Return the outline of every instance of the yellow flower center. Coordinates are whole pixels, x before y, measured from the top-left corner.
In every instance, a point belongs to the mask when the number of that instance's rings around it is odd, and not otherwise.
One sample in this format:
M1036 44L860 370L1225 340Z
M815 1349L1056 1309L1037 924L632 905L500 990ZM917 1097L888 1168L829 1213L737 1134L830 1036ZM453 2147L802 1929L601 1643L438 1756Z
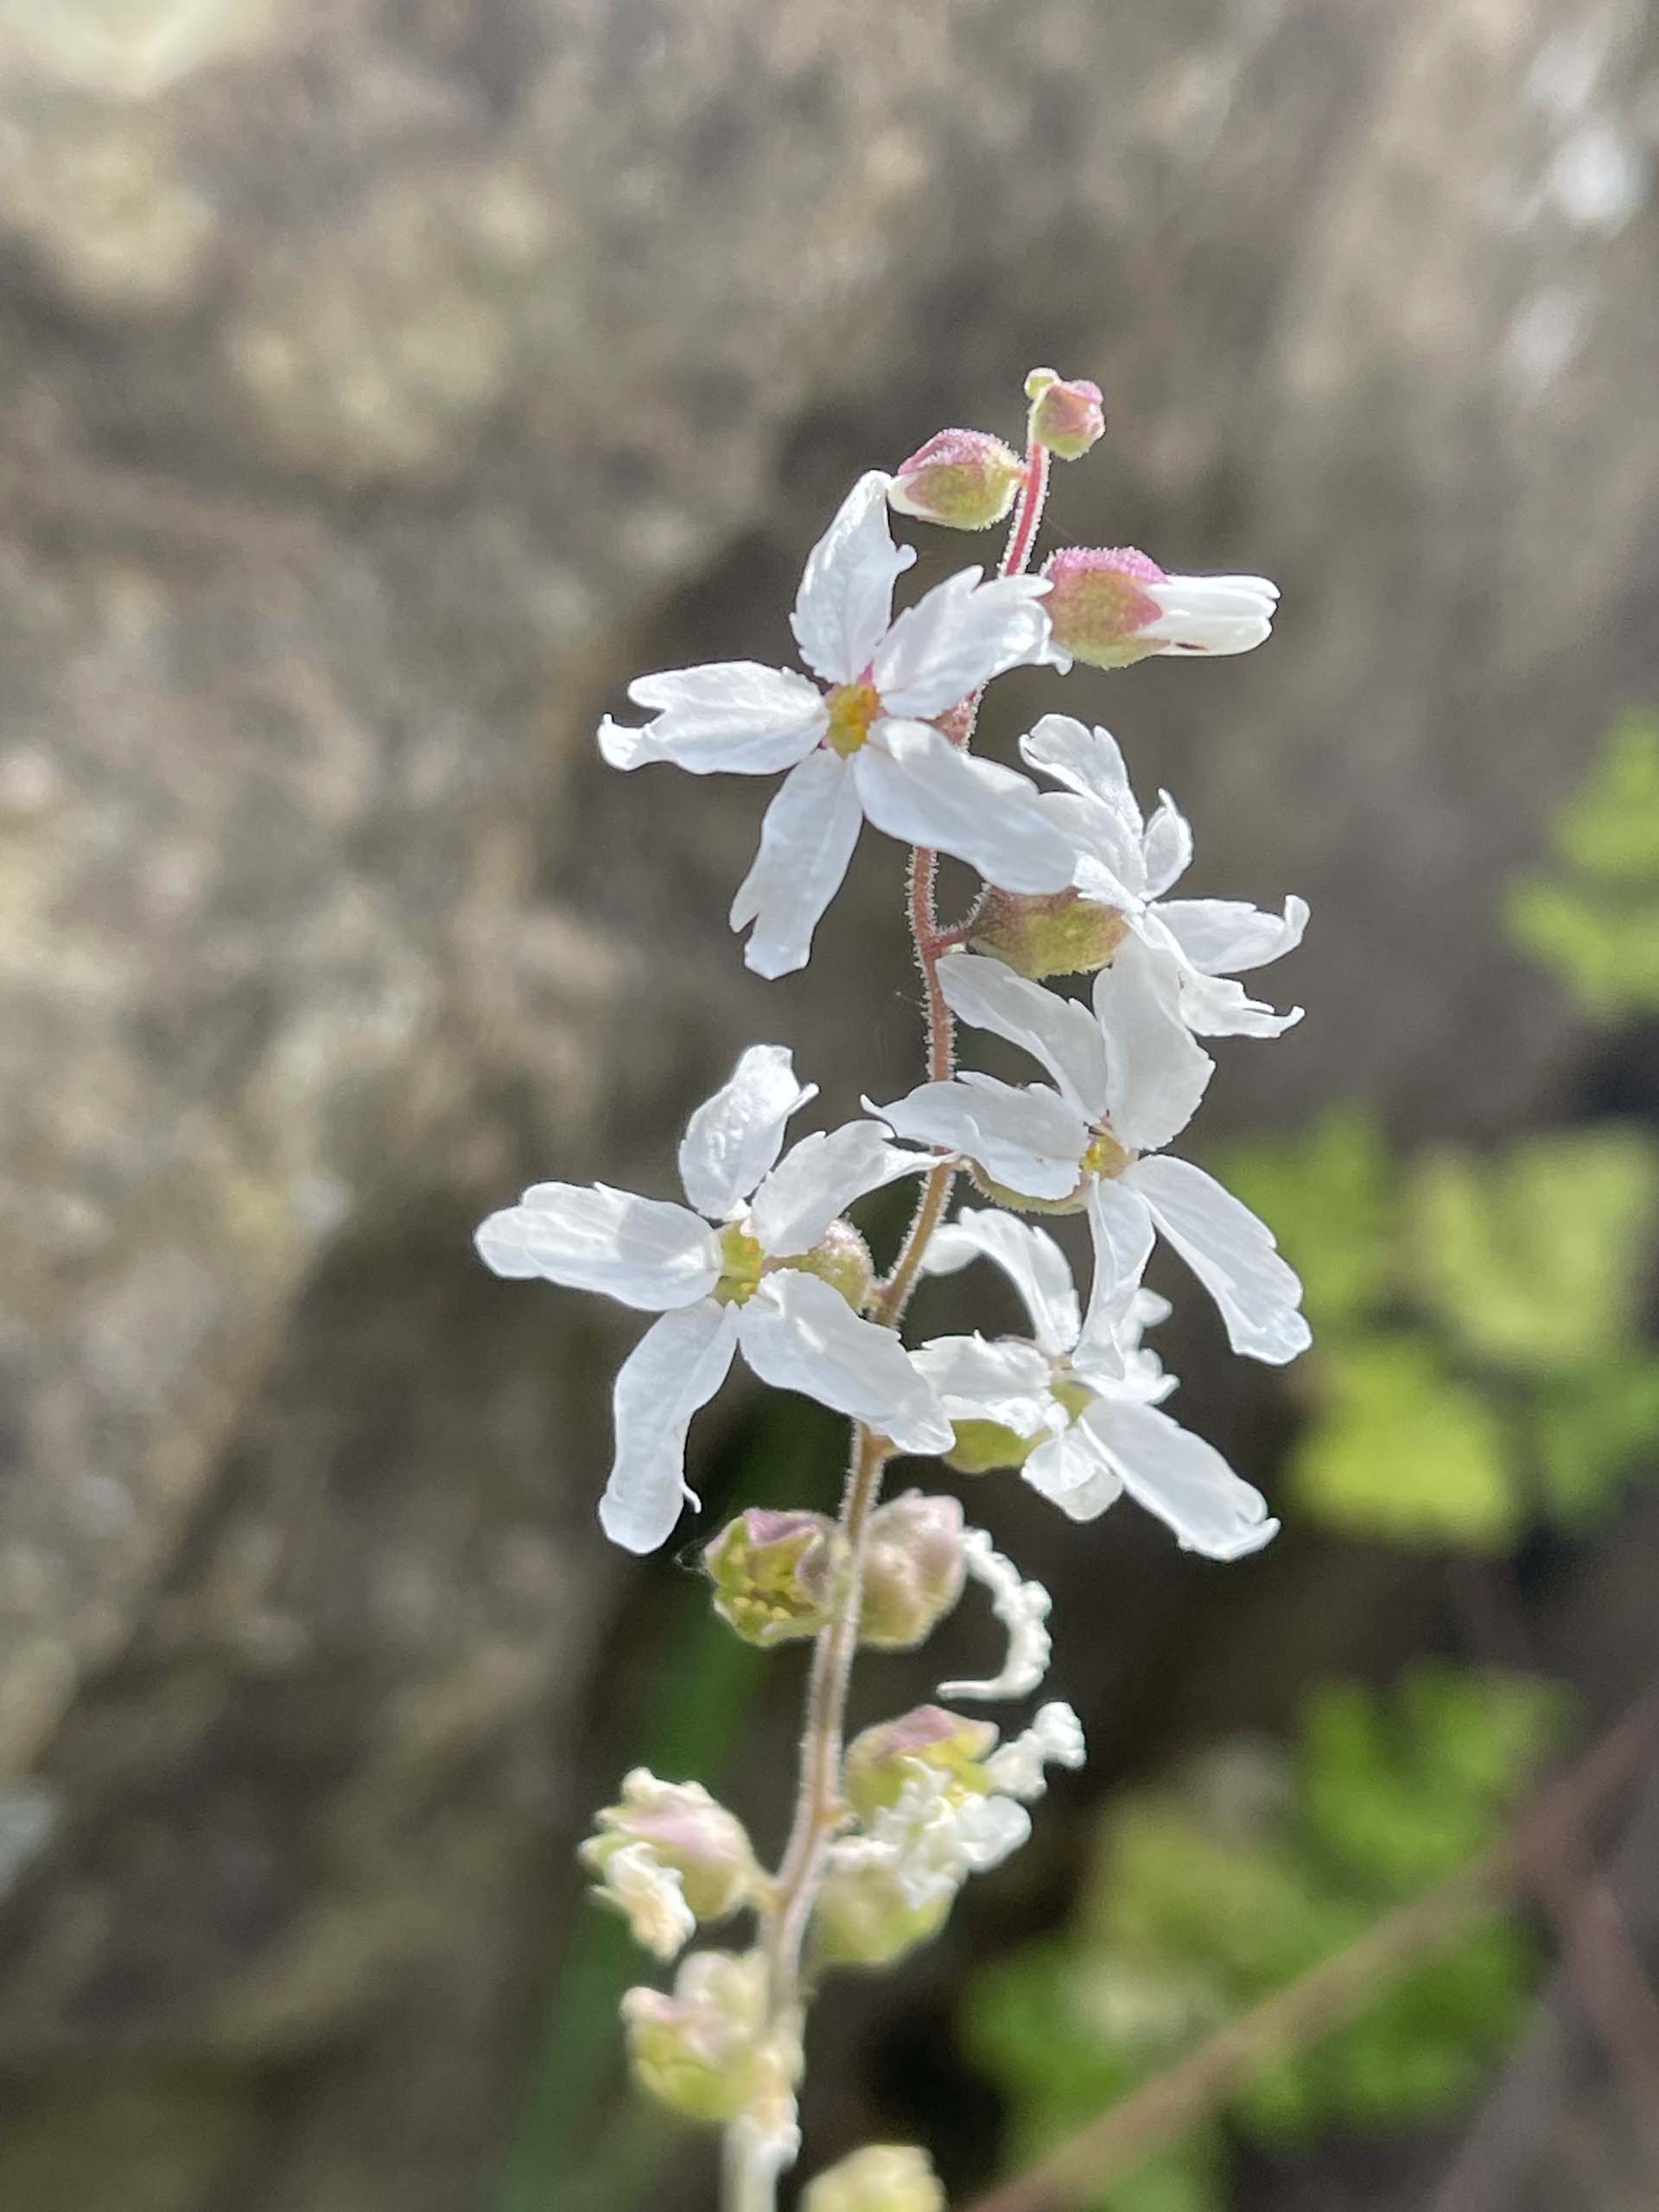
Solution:
M838 686L828 695L829 727L825 741L838 755L847 759L864 745L873 722L882 711L880 696L872 685L861 683Z
M1092 1174L1105 1179L1116 1178L1135 1161L1136 1155L1121 1144L1109 1131L1103 1128L1096 1131L1080 1163L1085 1176Z
M765 1259L761 1246L742 1224L733 1223L721 1230L720 1243L723 1269L712 1294L717 1303L742 1305L753 1296L761 1280Z

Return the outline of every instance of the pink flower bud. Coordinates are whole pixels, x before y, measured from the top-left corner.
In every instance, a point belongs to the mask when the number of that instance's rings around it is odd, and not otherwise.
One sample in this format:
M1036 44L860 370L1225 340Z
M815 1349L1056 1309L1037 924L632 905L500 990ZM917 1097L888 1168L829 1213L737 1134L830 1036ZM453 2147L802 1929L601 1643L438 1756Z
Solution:
M645 1987L628 1990L621 2005L634 2077L651 2094L687 2117L710 2123L730 2120L749 2104L760 2069L760 2036L765 2010L765 1975L761 1957L706 1950L692 1954L680 1967L673 1996Z
M1087 379L1061 380L1052 369L1034 369L1026 380L1026 393L1032 402L1029 429L1033 442L1042 444L1058 457L1069 461L1083 457L1103 435L1106 428L1102 393L1098 386Z
M704 1562L715 1585L715 1608L741 1638L766 1649L787 1640L815 1636L827 1624L844 1568L845 1543L835 1523L823 1515L808 1511L753 1508L734 1519L704 1550Z
M625 1777L621 1803L603 1808L597 1816L600 1833L582 1845L578 1857L608 1885L610 1870L620 1853L643 1847L655 1865L677 1876L685 1904L696 1921L716 1920L736 1909L748 1899L760 1876L744 1826L698 1783L669 1783L639 1768Z
M967 943L970 950L989 954L1025 977L1039 981L1055 975L1094 973L1109 963L1128 928L1127 918L1115 907L1084 899L1075 889L1038 894L1016 893L993 887L985 892L969 918Z
M867 1825L884 1808L896 1804L908 1779L918 1765L947 1774L962 1796L982 1795L991 1788L982 1763L995 1748L999 1732L994 1724L962 1716L930 1704L862 1732L849 1747L845 1758L843 1787L849 1804Z
M900 465L888 489L889 505L897 512L956 529L979 530L991 525L1007 515L1026 471L1021 459L1002 442L985 433L953 428L938 433Z
M1202 578L1170 575L1135 549L1070 549L1053 554L1041 571L1052 588L1043 604L1051 621L1053 643L1077 659L1103 668L1121 667L1154 654L1234 654L1249 650L1267 639L1278 598L1277 588L1263 578L1245 576Z
M912 1491L880 1508L871 1519L863 1572L860 1636L862 1643L879 1649L910 1649L922 1642L960 1598L965 1577L962 1506L955 1498Z

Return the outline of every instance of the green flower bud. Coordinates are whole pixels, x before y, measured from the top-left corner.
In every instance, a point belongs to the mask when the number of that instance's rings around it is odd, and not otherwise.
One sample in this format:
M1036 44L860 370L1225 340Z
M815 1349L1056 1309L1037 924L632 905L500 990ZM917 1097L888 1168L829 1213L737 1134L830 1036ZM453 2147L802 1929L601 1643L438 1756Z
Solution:
M888 492L889 505L897 512L953 528L973 530L987 528L1007 516L1025 473L1024 462L1009 447L990 435L963 429L945 429L931 438L896 470Z
M787 1640L816 1636L829 1622L844 1569L845 1542L835 1523L823 1515L808 1511L752 1508L737 1517L704 1550L704 1561L715 1586L715 1609L744 1640L766 1649Z
M681 1967L672 1996L644 1986L627 1991L621 2005L634 2079L650 2094L687 2118L717 2124L736 2118L754 2095L762 2072L760 2036L765 2010L765 1965L758 1953L741 1956L716 1950L694 1953Z
M861 1732L847 1748L843 1770L842 1792L861 1823L868 1827L880 1811L895 1805L916 1766L936 1770L950 1777L963 1796L985 1795L992 1787L982 1764L997 1745L999 1732L995 1724L958 1715L935 1705L927 1705Z
M1106 423L1100 387L1087 379L1061 380L1052 369L1036 369L1027 378L1025 390L1032 404L1029 420L1031 437L1062 460L1082 458L1104 434Z
M992 887L985 892L969 919L968 945L971 950L991 955L1024 977L1039 981L1058 975L1095 973L1108 963L1128 930L1128 919L1118 909L1083 899L1074 888L1046 894L1019 894Z
M577 1856L602 1879L618 1853L641 1846L658 1866L678 1876L683 1901L696 1921L718 1920L750 1898L760 1874L744 1826L698 1783L669 1783L639 1768L624 1778L622 1802L603 1808L597 1816L601 1832L583 1843Z
M944 1924L956 1897L949 1886L918 1907L907 1900L894 1871L874 1863L832 1868L823 1879L814 1909L812 1936L814 1956L820 1964L883 1968L932 1939Z
M945 2194L925 2152L906 2146L875 2145L858 2151L815 2178L803 2195L800 2212L948 2212Z
M837 1290L855 1313L861 1313L870 1296L876 1278L872 1256L862 1234L849 1222L837 1217L823 1237L807 1254L782 1261L783 1267L816 1275Z
M960 1598L965 1580L962 1507L956 1498L911 1491L879 1510L871 1518L865 1555L860 1623L861 1643L877 1649L910 1649L921 1643Z

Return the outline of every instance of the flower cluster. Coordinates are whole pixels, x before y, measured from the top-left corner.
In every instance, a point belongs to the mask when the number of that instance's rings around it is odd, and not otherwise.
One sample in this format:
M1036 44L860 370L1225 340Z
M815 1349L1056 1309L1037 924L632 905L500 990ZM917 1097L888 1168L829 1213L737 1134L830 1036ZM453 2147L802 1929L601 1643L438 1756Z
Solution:
M1300 1287L1264 1225L1200 1167L1173 1154L1215 1073L1205 1039L1275 1037L1300 1017L1254 999L1239 980L1300 943L1307 908L1171 895L1192 857L1191 830L1166 793L1147 818L1107 730L1049 713L1019 741L1024 774L969 750L984 689L1013 668L1116 667L1153 654L1240 653L1267 638L1278 594L1262 578L1174 576L1135 550L1068 550L1027 574L1051 461L1081 458L1105 429L1098 389L1042 369L1030 378L1027 454L978 431L941 431L895 471L861 476L809 556L791 619L806 674L743 661L658 672L629 686L643 722L602 721L598 746L612 766L783 776L730 913L751 969L774 978L804 966L865 821L912 849L911 927L930 1005L926 1080L856 1120L785 1141L789 1122L816 1095L780 1046L754 1045L687 1125L677 1160L685 1203L562 1182L537 1184L481 1225L477 1247L496 1273L601 1293L655 1318L615 1377L613 1459L599 1511L607 1535L638 1553L667 1541L686 1503L686 1433L740 1352L756 1376L850 1416L856 1439L842 1512L750 1508L706 1544L716 1611L758 1646L810 1640L814 1656L796 1827L776 1876L761 1872L741 1825L696 1784L632 1773L582 1853L605 1897L656 1957L673 1960L704 1923L752 1911L753 1948L691 1954L671 1996L638 1989L624 2006L638 2079L664 2101L728 2131L728 2212L766 2206L797 2147L793 2096L802 2063L803 1965L885 1965L938 1929L968 1875L994 1867L1025 1840L1048 1766L1081 1764L1084 1734L1070 1706L1053 1700L1007 1744L990 1724L929 1705L840 1745L848 1675L855 1652L917 1646L975 1584L1006 1632L1006 1660L989 1679L941 1685L946 1700L1026 1698L1049 1667L1049 1600L943 1492L879 1500L883 1466L895 1453L935 1457L966 1476L1008 1468L1081 1523L1128 1495L1193 1553L1232 1560L1275 1534L1265 1499L1162 1406L1177 1384L1142 1338L1171 1309L1142 1280L1160 1237L1209 1292L1236 1351L1280 1364L1306 1345ZM1006 1274L1026 1308L1024 1334L903 1337L912 1289L983 1258ZM1014 512L1001 572L963 568L894 615L893 588L916 556L891 536L892 512L979 530ZM879 2145L810 2185L810 2206L932 2212L944 2202L919 2153ZM874 1192L910 1178L920 1186L913 1226L885 1276L849 1214ZM1027 1054L1042 1077L1022 1084L957 1065L957 1024ZM976 868L983 888L961 925L941 930L931 906L938 854ZM1092 1259L1085 1298L1063 1245L1033 1217L1083 1216ZM947 1217L959 1176L982 1200ZM1086 998L1055 984L1090 976Z

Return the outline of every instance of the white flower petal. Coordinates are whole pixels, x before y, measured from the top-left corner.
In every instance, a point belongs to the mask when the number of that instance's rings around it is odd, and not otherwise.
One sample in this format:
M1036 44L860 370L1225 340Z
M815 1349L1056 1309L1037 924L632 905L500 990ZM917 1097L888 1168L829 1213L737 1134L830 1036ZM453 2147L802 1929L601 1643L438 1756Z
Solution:
M1145 1405L1096 1403L1084 1411L1079 1425L1094 1429L1131 1497L1173 1530L1182 1548L1219 1560L1232 1560L1262 1548L1279 1529L1261 1494L1240 1478L1217 1450L1162 1413Z
M986 1700L1021 1698L1034 1689L1046 1674L1052 1643L1046 1624L1052 1604L1047 1590L1033 1580L1023 1580L1015 1564L996 1550L986 1531L970 1528L963 1531L963 1553L968 1573L988 1590L994 1614L1007 1630L1008 1643L1004 1666L996 1677L984 1681L950 1681L939 1686L938 1695L947 1699L969 1698Z
M1187 1161L1162 1157L1138 1160L1120 1179L1146 1202L1158 1227L1210 1291L1220 1311L1234 1350L1272 1364L1282 1364L1295 1357L1311 1342L1311 1333L1300 1309L1300 1281L1277 1251L1272 1232L1251 1211L1201 1169Z
M1108 1050L1100 1026L1084 1005L1020 976L993 957L952 950L938 964L939 984L947 1002L962 1020L1005 1039L1037 1058L1053 1077L1070 1103L1090 1121L1105 1110L1109 1096Z
M633 1939L662 1961L676 1959L696 1932L697 1923L683 1897L683 1878L677 1869L665 1866L646 1843L627 1844L609 1854L603 1865L596 1893L616 1907L627 1919Z
M876 827L906 843L943 851L966 861L990 881L1010 892L1055 892L1070 886L1077 861L1071 842L1033 785L1018 772L959 750L939 731L921 723L887 719L880 721L851 760L866 816Z
M1033 1198L1065 1198L1077 1187L1081 1157L1090 1138L1087 1125L1066 1102L1045 1086L1015 1087L982 1075L967 1074L950 1081L923 1084L893 1104L869 1108L887 1121L899 1136L971 1157L994 1181Z
M1093 1281L1088 1311L1073 1361L1080 1375L1091 1381L1102 1376L1119 1381L1124 1375L1132 1335L1138 1347L1138 1332L1133 1322L1142 1275L1155 1237L1151 1216L1145 1205L1117 1179L1094 1179L1085 1200L1094 1253Z
M1052 650L1049 620L1040 603L1049 587L1041 578L1019 577L982 582L977 567L957 571L899 616L875 652L872 678L888 714L925 720L942 714L1005 671L1018 665L1058 661Z
M760 1377L775 1387L798 1391L837 1411L867 1422L903 1452L933 1453L950 1450L953 1437L930 1384L916 1371L895 1331L860 1319L830 1284L798 1271L786 1270L768 1275L751 1299L737 1309L740 1342L747 1362Z
M1147 828L1143 846L1146 889L1149 898L1159 898L1185 872L1192 858L1193 842L1191 827L1166 791L1160 791L1160 804Z
M823 700L815 686L798 674L750 662L734 662L654 674L634 681L628 694L637 704L657 710L653 720L640 729L630 729L606 717L597 739L602 755L611 766L628 771L653 761L668 761L691 772L771 773L791 766L814 749L828 724Z
M786 777L766 810L757 857L734 899L729 921L734 931L756 924L745 948L745 963L754 972L771 978L800 969L808 960L814 931L843 878L863 820L859 793L843 760L828 748L815 751Z
M1037 1448L1020 1471L1020 1477L1072 1522L1090 1522L1109 1511L1123 1494L1123 1485L1117 1478L1117 1471L1079 1420L1062 1434Z
M677 1520L687 1492L683 1477L686 1435L691 1416L715 1394L729 1368L737 1342L736 1309L708 1301L664 1316L648 1331L617 1374L613 1395L615 1458L599 1512L602 1527L611 1541L636 1554L652 1551L665 1541Z
M1190 1122L1214 1072L1214 1063L1195 1041L1181 1016L1178 969L1173 960L1154 952L1139 936L1130 935L1120 944L1110 964L1095 979L1094 1006L1099 1025L1110 1047L1105 1103L1114 1135L1133 1151L1154 1150L1171 1141Z
M1084 1735L1077 1716L1069 1704L1054 1700L1039 1708L1031 1726L1018 1737L997 1749L984 1764L994 1789L1027 1802L1042 1796L1046 1788L1046 1767L1052 1764L1075 1770L1084 1764L1086 1751Z
M678 1160L683 1185L692 1205L712 1220L724 1220L739 1200L747 1197L777 1161L788 1118L817 1095L817 1085L801 1085L794 1076L791 1050L777 1046L754 1046L744 1051L729 1081L692 1114L679 1149Z
M1065 791L1045 795L1044 806L1074 855L1072 884L1089 900L1133 914L1143 905L1145 866L1138 829L1131 835L1125 819L1096 801Z
M1011 1340L989 1340L976 1334L938 1338L912 1353L914 1364L933 1387L950 1421L980 1420L1007 1427L1021 1437L1033 1436L1065 1418L1049 1390L1050 1364L1036 1346Z
M906 1174L925 1171L937 1164L932 1158L899 1148L890 1142L887 1131L873 1121L849 1123L830 1133L816 1132L796 1143L756 1190L751 1211L753 1232L768 1255L782 1258L804 1253L821 1240L833 1221L859 1198Z
M1098 804L1123 823L1138 848L1142 836L1141 818L1120 748L1109 731L1097 726L1090 729L1071 716L1052 715L1042 717L1020 742L1020 751L1028 764L1053 778L1076 794Z
M1039 1346L1056 1356L1070 1351L1077 1344L1081 1328L1078 1301L1071 1267L1062 1249L1048 1232L1006 1211L967 1208L935 1231L924 1256L923 1273L938 1275L957 1272L977 1255L989 1258L1007 1274L1025 1303Z
M893 582L917 558L913 548L894 545L888 525L887 496L891 478L874 470L861 477L807 559L791 624L804 658L828 684L837 685L856 682L868 665L889 625Z
M487 1265L499 1274L518 1279L539 1277L568 1287L601 1292L639 1310L662 1311L691 1305L711 1291L721 1271L718 1239L706 1221L677 1204L647 1199L601 1185L585 1186L546 1182L526 1190L519 1205L492 1214L477 1230L474 1243Z
M1141 636L1168 640L1166 651L1233 654L1252 649L1268 638L1279 597L1277 588L1264 579L1247 576L1195 577L1170 575L1141 587L1161 611L1160 619L1143 626Z
M1282 917L1257 908L1247 902L1211 899L1161 902L1158 916L1176 940L1187 959L1198 969L1217 976L1236 975L1270 963L1294 950L1302 940L1310 912L1306 900L1294 895L1287 899Z
M1039 1446L1020 1468L1022 1479L1036 1492L1060 1506L1073 1521L1092 1520L1107 1510L1122 1492L1122 1484L1091 1433L1077 1421Z

